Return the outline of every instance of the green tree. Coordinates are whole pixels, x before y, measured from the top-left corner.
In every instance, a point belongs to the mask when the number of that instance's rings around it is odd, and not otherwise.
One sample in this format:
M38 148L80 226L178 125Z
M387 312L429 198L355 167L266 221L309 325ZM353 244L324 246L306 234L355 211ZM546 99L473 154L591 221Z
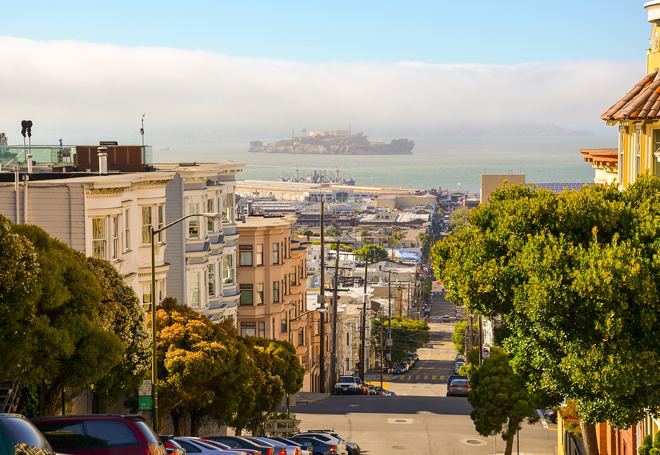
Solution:
M272 361L271 373L281 378L283 383L284 391L288 394L294 394L302 388L305 372L297 356L295 347L290 343L286 341L280 341L263 338L258 338L255 345L263 349L270 357Z
M471 228L461 230L433 247L436 276L443 280L450 292L448 298L455 303L465 305L470 311L490 316L501 314L511 333L503 344L511 355L514 370L529 376L528 385L532 390L541 390L557 398L573 399L579 408L583 438L588 455L597 454L594 423L608 421L617 428L626 428L642 419L647 411L655 415L660 414L660 378L655 372L660 365L660 339L657 335L660 306L660 183L657 178L643 175L622 193L615 185L591 187L555 195L547 191L521 186L499 189L491 195L490 204L476 208L470 217Z
M469 217L471 213L472 209L468 208L462 208L453 211L450 213L450 217L449 230L453 233L460 229L464 228Z
M430 328L425 320L419 320L397 317L392 317L391 322L392 345L391 350L393 363L400 363L408 358L408 352L413 352L427 344L430 340ZM383 318L377 318L372 321L372 341L377 352L380 350L380 337L381 325L383 328L383 343L386 340L390 329L390 321L385 317ZM385 350L389 353L390 349L386 346Z
M470 377L471 390L468 400L473 409L469 415L474 422L476 431L481 435L486 437L500 433L506 442L505 455L511 455L515 435L521 428L521 424L526 420L531 423L537 422L539 418L535 412L536 406L539 401L527 390L525 378L515 374L509 362L509 355L503 352L493 352L490 358L484 359L482 366L476 369Z
M28 366L25 361L29 357L32 341L31 330L34 322L36 310L34 300L40 269L32 243L26 238L13 232L11 222L0 214L0 303L0 319L2 323L0 333L0 349L3 353L0 357L0 381L14 379L22 375L22 369Z
M387 250L377 245L373 245L364 245L363 248L353 251L357 254L364 260L366 260L371 263L379 262L387 259L388 255Z
M237 369L233 363L236 359L237 349L226 339L222 339L217 327L206 317L197 313L190 307L180 304L174 298L165 298L161 304L157 314L158 329L157 346L159 389L160 429L168 413L173 417L176 432L180 434L186 413L192 409L196 412L193 432L196 433L200 418L207 414L203 409L211 404L223 388L237 380L243 371ZM223 405L236 410L236 405L225 401Z
M95 276L100 286L102 299L97 319L97 325L104 330L109 331L118 335L124 347L123 359L95 384L95 390L102 400L114 401L131 394L136 393L140 383L146 373L150 372L151 364L151 332L139 299L131 287L127 285L115 267L107 261L94 258L87 258L84 265L90 269Z
M333 226L331 226L325 231L326 235L332 237L341 237L342 235L342 231L337 228Z
M465 335L466 329L468 322L466 321L457 321L454 326L454 331L452 335L452 341L454 345L457 352L461 354L465 354Z
M306 229L299 233L307 238L307 241L309 241L309 238L314 235L313 231L309 229Z
M403 233L399 230L395 230L390 236L389 245L393 248L397 248L400 242L403 238Z
M39 412L41 416L54 415L64 387L85 387L100 380L123 360L124 348L119 336L98 326L102 298L99 284L91 270L86 265L86 258L59 241L52 238L39 227L27 225L13 225L13 231L28 238L35 247L40 268L39 279L35 288L36 315L31 330L34 344L26 362L26 377L28 385L36 385L39 397Z
M364 247L366 243L366 239L367 237L370 233L369 229L362 227L359 232L360 234L360 236L362 247Z

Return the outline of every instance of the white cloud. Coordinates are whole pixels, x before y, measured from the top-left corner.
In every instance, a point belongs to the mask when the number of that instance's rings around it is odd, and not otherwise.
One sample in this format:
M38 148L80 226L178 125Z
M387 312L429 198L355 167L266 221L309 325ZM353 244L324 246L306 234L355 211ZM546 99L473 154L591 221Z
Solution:
M91 137L95 139L137 137L142 114L146 113L146 129L150 138L202 138L240 137L267 138L287 136L292 129L345 129L349 123L374 138L434 136L449 133L468 134L472 131L491 131L503 125L551 124L570 129L605 130L599 115L645 75L643 62L594 61L534 63L512 66L443 64L438 65L415 62L380 64L366 62L309 64L261 59L242 59L208 52L159 48L128 48L71 41L41 42L0 36L2 102L0 112L0 132L9 133L11 143L18 143L20 119L31 118L35 125L36 143L55 142L58 137Z

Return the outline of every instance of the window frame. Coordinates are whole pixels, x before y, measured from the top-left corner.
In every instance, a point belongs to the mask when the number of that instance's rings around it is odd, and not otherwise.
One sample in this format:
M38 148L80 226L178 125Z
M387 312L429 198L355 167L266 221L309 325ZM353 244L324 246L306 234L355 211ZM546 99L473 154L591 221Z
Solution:
M107 217L92 217L92 257L103 259L107 259L107 238L108 234L107 229Z

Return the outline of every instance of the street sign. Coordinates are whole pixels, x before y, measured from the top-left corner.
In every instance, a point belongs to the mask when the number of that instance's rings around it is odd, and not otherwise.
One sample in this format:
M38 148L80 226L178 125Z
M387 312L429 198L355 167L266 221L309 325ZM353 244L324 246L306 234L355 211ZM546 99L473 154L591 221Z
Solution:
M393 344L393 342L391 338L387 338L386 342L386 346L391 347Z
M153 407L153 401L151 396L146 396L140 395L139 398L139 410L151 410Z
M143 381L139 388L139 395L140 397L145 396L147 396L151 397L152 393L152 384L151 380L143 380Z
M482 349L482 358L489 358L490 356L490 347L486 346L485 345Z

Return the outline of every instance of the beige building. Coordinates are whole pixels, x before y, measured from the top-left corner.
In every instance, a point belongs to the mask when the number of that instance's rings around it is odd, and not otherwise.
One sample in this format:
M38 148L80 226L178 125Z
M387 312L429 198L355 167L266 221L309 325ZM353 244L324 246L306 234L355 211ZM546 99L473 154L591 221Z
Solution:
M525 184L525 174L481 174L480 204L486 204L492 192L501 187L506 183L509 187L510 185Z

